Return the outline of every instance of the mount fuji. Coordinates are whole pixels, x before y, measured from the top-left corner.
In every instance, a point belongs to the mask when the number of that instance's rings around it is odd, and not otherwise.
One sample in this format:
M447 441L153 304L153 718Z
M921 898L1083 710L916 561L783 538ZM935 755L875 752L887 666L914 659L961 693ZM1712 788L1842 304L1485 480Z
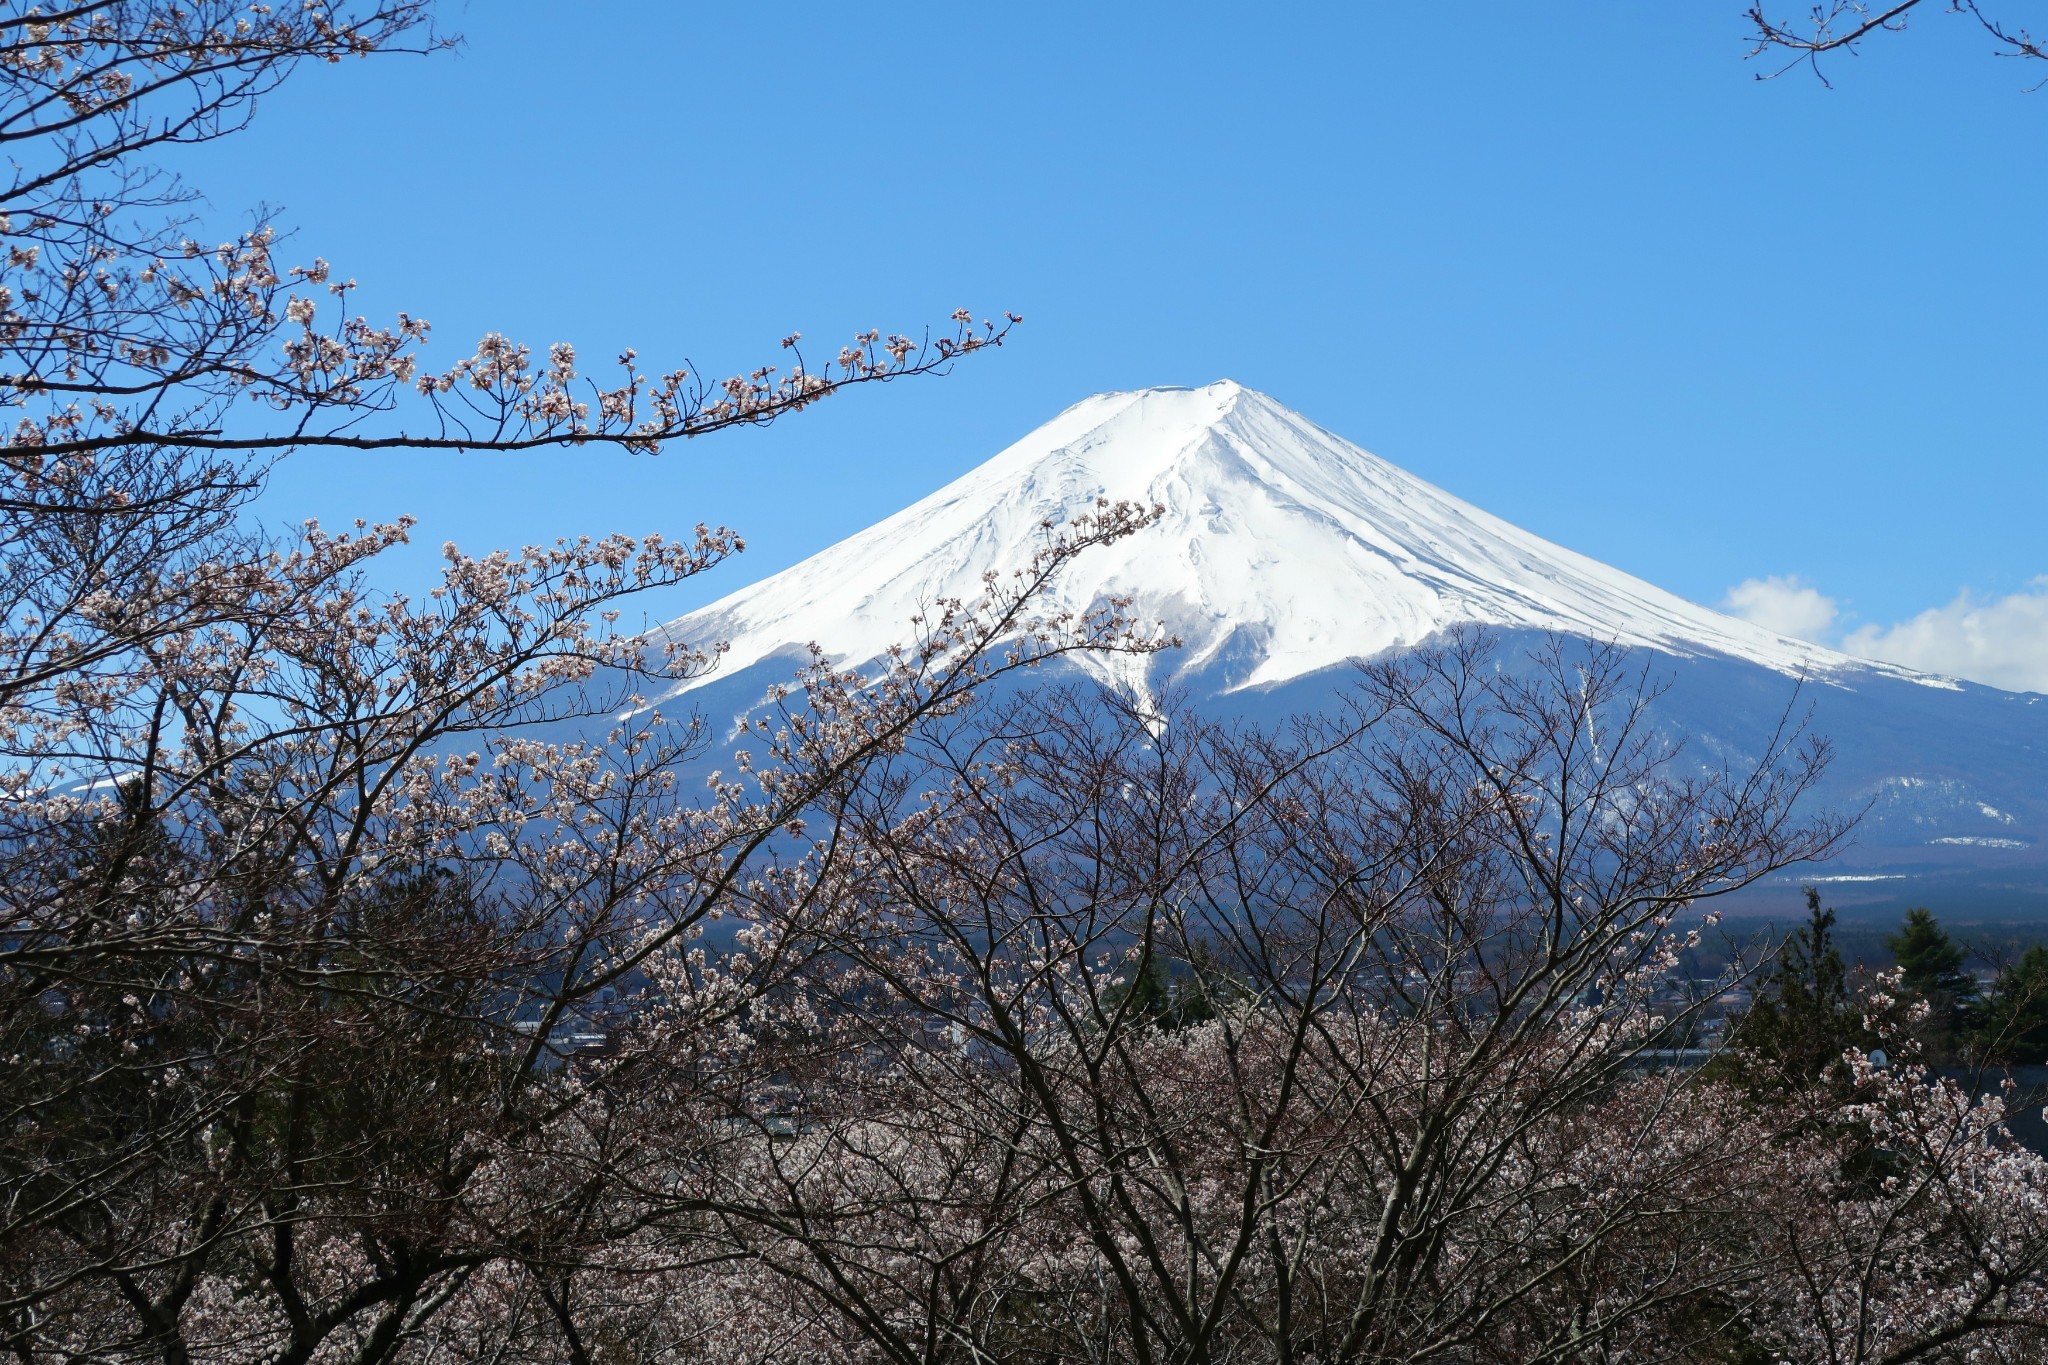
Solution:
M1710 756L1740 762L1792 700L1798 685L1839 755L1820 799L1866 813L1856 846L1835 863L1794 877L1827 882L1845 906L1923 902L1953 911L2036 913L2048 904L2048 700L1854 658L1713 611L1524 531L1399 469L1261 394L1225 380L1200 388L1161 388L1088 397L929 497L784 571L666 625L661 634L695 643L728 642L720 670L676 689L716 722L748 710L802 662L812 641L841 664L864 664L906 637L911 618L938 599L980 597L984 571L1022 564L1042 543L1044 530L1106 498L1163 506L1164 516L1132 536L1082 554L1055 585L1054 602L1077 610L1113 593L1131 596L1138 620L1159 620L1184 646L1146 659L1081 657L1074 666L1142 691L1171 684L1205 709L1265 719L1316 708L1347 680L1350 660L1419 645L1459 625L1488 627L1509 651L1556 632L1648 651L1671 687L1659 703L1659 723Z

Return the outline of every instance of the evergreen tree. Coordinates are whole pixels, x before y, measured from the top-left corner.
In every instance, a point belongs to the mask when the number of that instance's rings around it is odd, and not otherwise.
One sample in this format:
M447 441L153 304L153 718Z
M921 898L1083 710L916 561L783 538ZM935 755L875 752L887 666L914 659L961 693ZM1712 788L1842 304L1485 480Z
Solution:
M2048 1065L2048 948L2036 943L2000 974L1977 1014L1971 1031L1974 1050L1984 1061L2007 1065Z
M1953 999L1964 999L1974 994L1974 984L1962 968L1968 954L1939 924L1930 910L1916 907L1908 911L1899 933L1888 937L1886 942L1903 974L1902 983L1906 989L1930 1000L1943 996Z
M1845 966L1834 940L1835 911L1822 907L1817 889L1807 888L1805 894L1809 915L1803 927L1783 944L1771 969L1759 987L1756 1003L1738 1024L1733 1040L1746 1052L1745 1078L1755 1085L1806 1084L1826 1076L1850 1046L1867 1047L1873 1043L1863 1025L1860 1011L1850 1000Z
M1198 946L1180 971L1172 970L1163 954L1149 950L1142 953L1128 982L1105 991L1103 1001L1105 1018L1127 1020L1171 1031L1212 1020L1216 1015L1216 997L1229 989L1215 972L1209 954Z
M1974 981L1962 970L1968 954L1940 925L1930 910L1917 907L1909 910L1899 932L1885 940L1900 970L1903 991L1929 1004L1931 1013L1923 1041L1936 1055L1951 1054L1965 1028L1967 1011L1977 995Z

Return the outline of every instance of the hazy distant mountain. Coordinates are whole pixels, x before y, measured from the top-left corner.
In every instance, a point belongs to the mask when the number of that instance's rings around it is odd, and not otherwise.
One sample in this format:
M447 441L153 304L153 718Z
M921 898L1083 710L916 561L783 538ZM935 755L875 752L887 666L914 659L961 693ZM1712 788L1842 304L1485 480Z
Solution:
M1718 613L1521 530L1403 471L1264 396L1227 380L1198 389L1157 389L1089 397L933 495L791 568L674 622L667 629L692 642L729 641L720 672L685 689L711 713L744 711L794 667L813 640L840 662L863 663L905 637L907 621L937 598L978 598L984 571L1021 564L1042 541L1043 528L1106 498L1163 504L1165 517L1141 533L1083 556L1057 589L1062 603L1079 608L1109 593L1133 594L1140 618L1158 618L1186 647L1147 661L1096 660L1083 665L1112 680L1150 689L1172 680L1215 709L1267 717L1315 706L1347 677L1349 660L1419 643L1454 625L1492 626L1512 651L1534 633L1563 632L1654 651L1675 684L1660 713L1703 756L1740 758L1784 708L1800 675L1840 756L1827 797L1871 809L1857 850L1818 874L1836 880L1838 898L1926 899L1954 910L2048 905L2048 701L1852 658Z

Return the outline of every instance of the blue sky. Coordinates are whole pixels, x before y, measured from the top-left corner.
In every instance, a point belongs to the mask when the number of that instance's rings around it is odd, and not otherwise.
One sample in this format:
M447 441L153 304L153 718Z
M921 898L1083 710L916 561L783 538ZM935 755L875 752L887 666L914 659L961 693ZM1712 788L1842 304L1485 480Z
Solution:
M224 227L260 200L283 208L297 259L318 253L361 281L365 308L426 315L451 360L484 330L725 373L771 362L784 332L831 344L862 326L910 330L959 306L1026 315L1013 345L950 376L845 395L768 431L729 433L649 458L576 452L528 458L316 456L288 463L265 507L275 518L420 515L419 551L383 569L393 587L418 587L444 538L478 549L587 532L681 530L701 519L735 525L752 545L741 561L654 607L680 611L784 566L926 493L1089 392L1232 377L1532 531L1709 604L1754 578L1748 601L1829 640L1970 600L2028 628L2048 563L2048 283L2048 91L2022 93L2042 73L1994 56L1969 21L1937 12L1831 66L1832 91L1802 73L1758 83L1737 0L1519 5L722 6L481 1L445 12L461 52L309 70L266 104L253 131L185 159Z

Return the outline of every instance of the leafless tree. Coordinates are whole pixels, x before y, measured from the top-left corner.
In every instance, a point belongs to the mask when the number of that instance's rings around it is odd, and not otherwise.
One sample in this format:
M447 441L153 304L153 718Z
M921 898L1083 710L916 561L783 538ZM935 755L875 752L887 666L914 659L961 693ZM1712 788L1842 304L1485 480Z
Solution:
M1794 817L1826 753L1788 726L1752 772L1701 771L1648 727L1642 673L1618 652L1558 645L1523 674L1499 672L1484 640L1368 667L1348 713L1277 735L1221 729L1153 705L1058 690L933 720L833 812L832 838L852 848L825 879L835 910L808 923L834 950L751 1015L750 1056L775 1060L735 1090L717 1128L731 1146L676 1187L689 1193L650 1223L650 1264L667 1228L732 1251L722 1301L751 1331L708 1358L1081 1361L1447 1361L1718 1360L1750 1347L1804 1362L1933 1359L1947 1342L1995 1351L2043 1320L2043 1163L2012 1148L1994 1112L1915 1071L1861 1068L1858 1089L1762 1099L1663 1060L1669 973L1704 901L1834 845L1842 824ZM1855 1173L1871 1129L1913 1137L1875 1184Z
M1898 0L1894 3L1871 4L1864 0L1828 0L1814 4L1802 18L1781 17L1765 4L1752 5L1746 12L1755 43L1749 56L1779 59L1782 64L1759 74L1758 79L1770 79L1804 66L1825 84L1829 84L1820 59L1830 54L1855 55L1863 42L1878 34L1905 31L1911 12L1922 8L1923 0ZM2048 60L2048 44L2007 20L1986 12L1979 0L1947 0L1945 12L1970 18L1992 41L1995 55L2025 59Z

